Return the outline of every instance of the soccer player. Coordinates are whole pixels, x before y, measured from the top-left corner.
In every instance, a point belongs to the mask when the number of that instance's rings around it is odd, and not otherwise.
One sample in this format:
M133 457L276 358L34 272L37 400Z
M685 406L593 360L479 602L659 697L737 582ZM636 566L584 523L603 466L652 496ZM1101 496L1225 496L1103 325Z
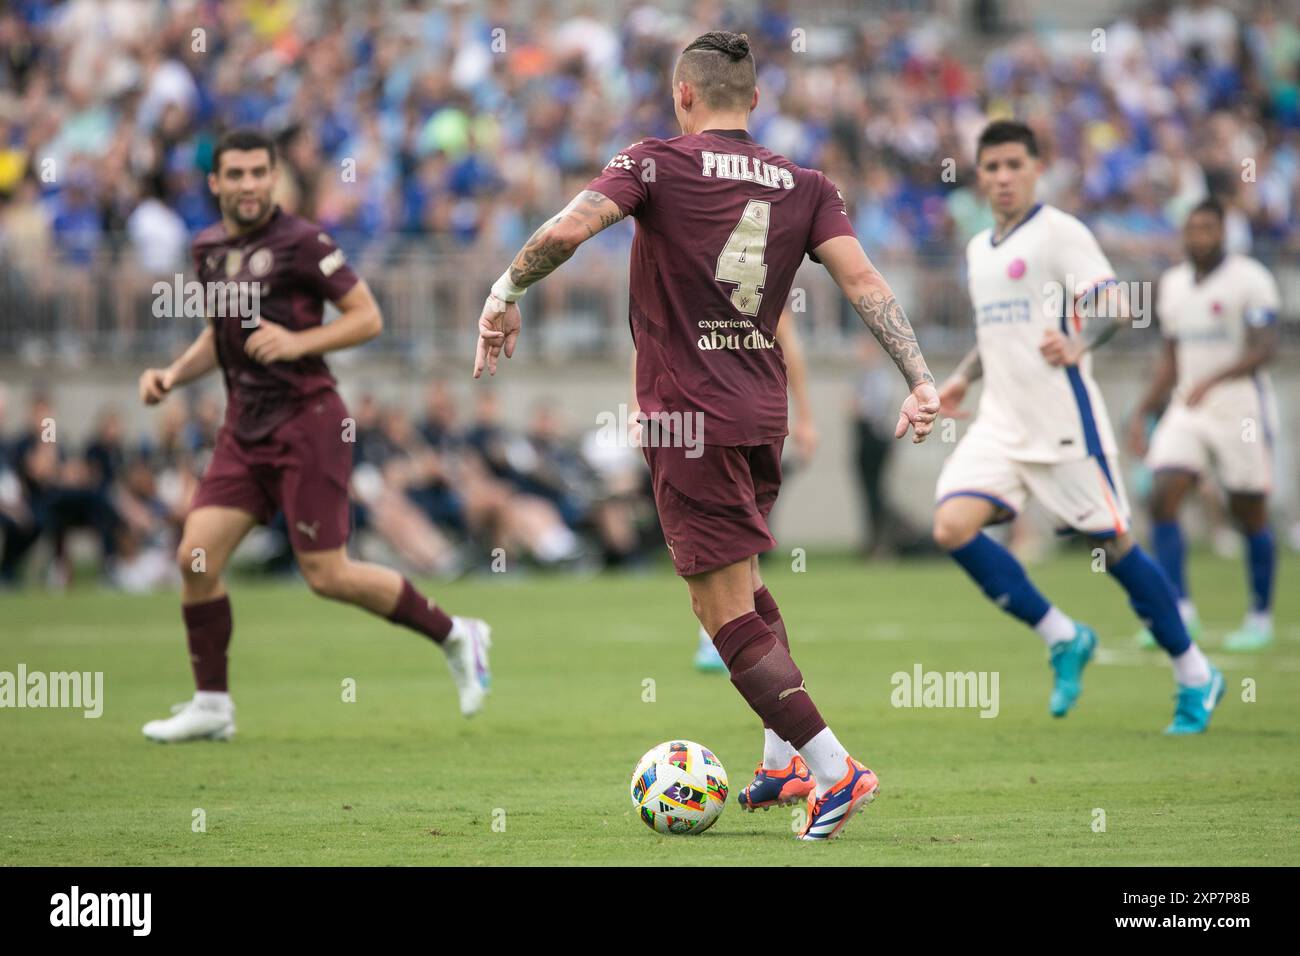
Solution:
M230 307L209 308L209 325L169 368L145 370L138 381L141 398L149 406L220 365L227 388L226 414L211 461L194 495L176 557L182 576L182 611L196 686L194 697L171 717L146 723L145 736L161 742L230 738L235 731L234 708L228 691L227 666L233 619L222 572L232 552L254 525L268 522L283 508L299 568L314 593L357 606L424 635L443 648L457 688L461 712L469 717L482 708L490 631L483 621L449 616L396 571L349 559L345 548L350 528L348 489L352 460L351 421L322 355L369 341L382 330L382 315L367 286L348 265L342 252L317 225L281 210L271 199L279 175L274 144L256 131L233 130L217 143L208 185L218 202L222 220L198 234L192 248L195 271L213 303L223 294L231 298ZM240 316L234 300L244 290L244 303L260 302L260 316ZM328 325L321 324L326 299L342 313Z
M1036 630L1047 644L1054 680L1049 711L1059 718L1071 710L1081 691L1081 675L1098 642L1094 630L1074 621L1042 596L1013 555L981 530L987 525L1012 519L1031 495L1051 514L1061 531L1082 533L1104 551L1107 571L1126 591L1134 609L1172 659L1178 688L1176 710L1168 734L1203 732L1225 688L1223 678L1188 635L1169 579L1132 539L1113 437L1102 397L1090 373L1090 351L1107 340L1130 315L1111 266L1090 231L1076 218L1035 200L1036 184L1043 170L1034 133L1022 123L1003 121L991 123L979 137L976 159L978 181L992 207L996 225L973 237L967 247L968 280L978 343L940 389L944 412L955 415L971 383L982 377L984 384L977 417L944 465L938 483L933 536L996 605Z
M824 265L903 373L911 390L899 415L896 434L925 440L940 403L912 329L888 285L863 253L836 188L820 172L802 168L756 143L746 128L758 99L754 61L746 36L713 31L688 44L675 65L671 91L682 135L668 140L647 139L617 154L580 195L534 234L493 287L482 312L474 375L496 372L500 355L512 356L520 331L519 297L572 255L580 244L628 215L638 220L630 268L630 320L637 352L637 393L656 505L675 570L687 581L694 613L715 642L736 688L765 724L763 759L754 779L738 799L746 809L807 799L809 813L801 839L818 840L833 837L878 788L874 773L850 756L820 715L793 660L780 610L759 576L757 555L775 546L766 521L779 489L781 451L787 429L787 378L774 333L796 270L807 253Z
M796 461L801 466L807 465L816 451L818 436L807 385L807 369L792 312L783 310L778 320L775 338L788 374L790 396L795 409L795 418L790 433L795 445ZM698 642L693 664L698 671L709 673L727 673L727 667L720 655L708 631L701 625L698 632ZM756 609L761 617L769 595L759 594L756 598ZM630 418L636 423L639 413L634 394ZM632 366L632 386L635 393L636 367L634 352ZM639 436L639 423L636 427Z
M1268 521L1268 496L1273 480L1272 434L1277 420L1275 397L1266 366L1278 350L1279 287L1264 266L1250 257L1224 252L1224 207L1212 197L1193 208L1183 227L1186 261L1167 270L1158 282L1156 306L1165 346L1147 391L1129 423L1129 445L1136 454L1144 454L1155 478L1150 502L1155 554L1178 594L1181 612L1191 631L1199 624L1184 576L1185 547L1178 521L1178 509L1201 475L1211 468L1227 494L1229 511L1245 537L1251 604L1242 628L1227 636L1225 649L1250 652L1269 646L1273 637L1271 602L1276 549ZM1145 426L1168 402L1172 399L1147 448Z

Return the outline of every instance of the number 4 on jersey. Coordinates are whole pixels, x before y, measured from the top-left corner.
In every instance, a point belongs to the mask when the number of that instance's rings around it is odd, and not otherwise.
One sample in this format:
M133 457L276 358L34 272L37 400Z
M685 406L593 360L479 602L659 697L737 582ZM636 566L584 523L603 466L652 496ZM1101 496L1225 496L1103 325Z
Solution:
M750 200L718 258L715 279L737 285L731 296L732 305L743 314L753 316L758 314L762 297L758 290L764 285L767 267L763 260L768 235L771 206L770 201Z

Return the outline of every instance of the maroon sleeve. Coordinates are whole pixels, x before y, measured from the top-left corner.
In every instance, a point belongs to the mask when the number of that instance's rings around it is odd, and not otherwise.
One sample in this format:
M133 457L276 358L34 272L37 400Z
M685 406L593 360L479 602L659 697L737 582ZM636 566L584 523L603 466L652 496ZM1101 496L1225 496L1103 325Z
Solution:
M603 171L586 185L585 189L598 192L615 202L624 216L635 216L649 197L649 185L656 179L656 160L651 154L653 140L647 140L624 149L609 161Z
M816 207L813 213L806 252L812 257L815 248L827 240L840 236L856 236L841 193L822 173L816 173L820 188Z
M317 230L303 235L296 245L296 272L299 279L312 294L335 303L349 292L360 279L348 263L343 252L324 231Z

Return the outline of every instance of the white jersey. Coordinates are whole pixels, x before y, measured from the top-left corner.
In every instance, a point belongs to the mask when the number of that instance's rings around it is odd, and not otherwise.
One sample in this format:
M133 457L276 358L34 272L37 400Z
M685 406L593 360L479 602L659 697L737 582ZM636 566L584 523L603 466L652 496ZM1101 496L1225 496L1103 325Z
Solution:
M1158 283L1156 307L1162 335L1176 344L1177 380L1173 398L1180 403L1194 386L1239 360L1245 348L1248 329L1276 323L1281 299L1276 282L1264 266L1248 256L1229 253L1219 265L1197 282L1193 265L1188 261L1164 271ZM1261 399L1269 402L1273 391L1266 371L1260 370L1253 375L1229 379L1215 386L1204 398L1207 409L1222 408L1232 417Z
M969 293L972 301L984 387L972 431L1016 461L1057 463L1116 453L1116 444L1101 394L1091 375L1091 355L1087 353L1076 367L1051 366L1038 350L1047 329L1076 333L1078 300L1115 278L1114 270L1089 229L1078 219L1054 207L1040 204L1017 226L996 242L990 228L973 237L966 250Z

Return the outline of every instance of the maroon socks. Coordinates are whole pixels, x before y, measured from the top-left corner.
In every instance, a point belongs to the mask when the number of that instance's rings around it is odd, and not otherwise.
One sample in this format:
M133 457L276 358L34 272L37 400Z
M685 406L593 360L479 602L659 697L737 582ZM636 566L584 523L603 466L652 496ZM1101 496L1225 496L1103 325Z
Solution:
M803 677L784 645L767 622L756 611L747 613L725 624L714 637L715 646L729 669L732 683L765 725L798 750L827 726L803 685Z
M433 602L421 595L407 579L403 578L403 587L396 606L388 616L388 620L416 631L430 638L436 643L441 644L451 632L453 625L452 619Z
M232 615L228 596L224 595L209 601L181 606L196 687L200 691L227 692L228 648L232 632Z
M789 642L787 632L778 605L768 590L765 586L754 592L754 599L755 611L772 630L777 639L785 649L789 652Z

